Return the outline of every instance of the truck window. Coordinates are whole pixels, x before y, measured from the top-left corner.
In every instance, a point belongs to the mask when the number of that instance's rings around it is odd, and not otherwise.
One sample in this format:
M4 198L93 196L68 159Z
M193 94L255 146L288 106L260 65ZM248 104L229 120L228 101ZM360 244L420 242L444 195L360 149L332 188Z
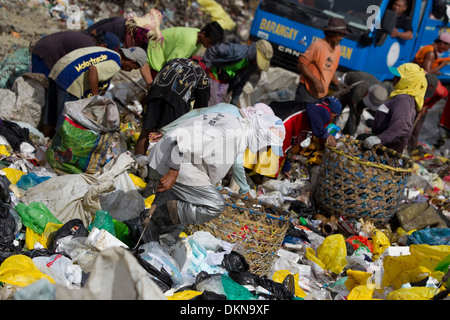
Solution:
M296 21L309 26L321 29L326 23L330 16L338 17L343 19L351 26L355 27L360 30L367 31L367 20L373 15L372 11L367 12L369 6L381 6L382 0L297 0L263 0L261 3L261 9L291 20Z

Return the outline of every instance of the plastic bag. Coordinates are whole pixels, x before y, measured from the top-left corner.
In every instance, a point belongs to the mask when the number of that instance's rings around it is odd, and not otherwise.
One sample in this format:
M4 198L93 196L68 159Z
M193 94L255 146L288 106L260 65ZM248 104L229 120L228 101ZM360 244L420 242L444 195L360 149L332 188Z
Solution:
M48 257L37 257L32 259L33 262L41 272L51 277L55 280L55 282L61 285L68 287L72 289L76 288L80 288L82 279L82 270L80 266L73 264L72 260L60 254L55 254Z
M210 16L212 21L217 21L224 30L232 31L236 28L236 24L220 4L215 1L211 0L201 0L196 2L200 5L200 9L206 14Z
M371 253L373 249L371 242L370 244L370 242L366 237L360 236L353 236L346 239L346 242L350 243L355 250L362 246L367 247L367 248Z
M171 296L167 296L168 300L190 300L202 294L202 292L191 290L184 290L186 291L178 292L175 293Z
M36 233L33 229L27 227L26 230L26 234L25 241L26 247L29 251L35 248L36 243L39 243L43 248L48 249L48 244L49 238L52 233L57 231L59 228L63 226L63 224L47 223L43 233L41 234Z
M372 248L373 257L373 261L376 261L385 250L390 246L390 242L388 238L384 233L377 229L373 230L372 241L373 250Z
M347 279L345 283L346 288L350 291L355 287L368 284L368 280L372 275L371 273L362 271L349 269L348 271L347 269Z
M21 176L17 183L18 187L24 190L28 190L28 189L37 185L42 182L52 178L47 176L43 177L36 175L36 173L32 172L33 173L26 174Z
M27 256L23 255L14 255L5 259L3 263L0 266L0 282L6 283L12 285L22 286L26 286L44 278L52 283L56 283L50 276L46 275L39 270L33 262L31 258Z
M400 256L397 257L387 256L383 259L383 264L384 272L382 282L384 286L388 286L392 285L395 289L399 289L403 284L411 282L418 282L429 276L439 280L444 276L443 272L435 270L439 262L441 262L450 252L450 246L410 245L410 255Z
M3 171L6 175L6 176L12 184L17 184L17 183L21 178L22 176L26 174L26 173L20 170L12 168L4 168Z
M227 300L256 300L255 296L251 294L249 290L243 286L239 284L233 280L227 275L226 274L222 274L221 278L224 291L226 296L227 296Z
M305 255L308 259L313 261L317 263L322 269L331 271L332 272L338 274L343 270L347 263L346 257L347 255L347 251L344 238L342 234L334 234L326 237L321 245L317 249L316 256L311 248L307 248L307 254Z
M274 273L273 277L272 277L275 282L279 283L283 283L283 282L287 276L293 274L287 270L279 270ZM292 276L294 276L295 288L295 296L298 297L302 298L306 297L307 294L300 288L299 283L299 274L297 273Z
M145 260L159 270L162 268L170 274L172 279L175 284L179 284L183 283L183 278L181 274L177 263L164 249L158 242L152 241L139 246L141 247L138 248L144 250L144 252L140 254L141 258Z
M98 96L88 98L66 103L64 111L66 118L63 123L56 132L49 147L46 152L46 158L48 162L53 168L69 173L80 173L85 172L91 174L98 172L109 161L108 156L116 156L110 153L110 147L114 140L114 132L118 130L120 125L120 117L117 106L113 101L105 97Z
M11 207L7 204L0 201L0 246L4 244L10 244L14 241L16 228L16 221L14 217L11 213Z
M432 287L406 287L408 288L403 288L396 290L392 292L387 295L386 300L429 300L435 296L438 293L444 289L440 289L436 290L436 288Z
M115 236L129 247L132 247L132 243L129 232L128 226L124 223L113 219L114 229Z
M131 179L135 185L138 189L145 189L145 188L147 185L148 184L144 182L143 179L131 173L129 173L129 175Z
M427 229L418 230L407 236L407 245L416 244L440 245L450 245L450 228L425 228Z
M47 247L50 251L55 251L58 245L58 241L63 238L70 236L73 238L82 237L86 237L90 234L85 227L80 219L74 219L67 222L61 226L58 230L53 232L48 236Z
M18 203L15 208L16 211L22 219L24 225L39 234L43 233L48 222L49 223L62 224L50 211L43 203L39 202L31 202L28 206L23 203Z
M364 285L360 285L353 288L347 297L347 300L372 300L372 296L375 288L375 284L366 284Z
M115 236L115 232L113 219L110 214L106 211L102 210L98 210L95 214L94 220L92 222L88 227L88 231L93 231L91 230L95 227L101 230L103 229L107 231L114 236Z

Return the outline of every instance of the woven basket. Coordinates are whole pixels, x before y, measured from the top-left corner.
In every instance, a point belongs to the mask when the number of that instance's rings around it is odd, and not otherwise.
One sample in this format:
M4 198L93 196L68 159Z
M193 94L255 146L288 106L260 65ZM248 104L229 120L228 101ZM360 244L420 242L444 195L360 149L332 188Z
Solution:
M207 231L217 238L232 243L239 243L244 252L241 252L249 265L252 273L263 276L267 276L273 262L276 257L276 253L281 246L288 228L290 219L289 213L278 208L272 205L264 204L259 200L255 199L250 199L240 194L232 193L222 190L226 203L226 207L223 213L217 218L213 219L206 223L201 225L187 225L185 231L191 234L197 231Z
M346 135L335 148L327 144L324 151L322 161L317 180L315 199L317 207L326 213L333 214L340 214L350 221L365 218L372 221L377 225L383 225L394 215L402 197L405 186L413 169L412 161L393 150L382 146L377 146L369 150L363 149L360 141L352 139Z

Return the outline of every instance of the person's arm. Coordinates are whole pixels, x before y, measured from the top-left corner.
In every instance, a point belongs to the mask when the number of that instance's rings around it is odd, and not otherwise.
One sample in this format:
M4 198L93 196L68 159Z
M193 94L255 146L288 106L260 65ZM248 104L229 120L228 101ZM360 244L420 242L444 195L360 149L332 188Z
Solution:
M396 38L402 39L405 40L409 40L413 39L413 35L412 31L408 31L402 32L398 31L397 27L396 29L395 27L391 33L391 37Z
M320 139L327 139L330 135L325 128L324 125L329 122L331 118L328 111L321 107L317 106L313 103L306 104L306 109L307 119L313 135ZM328 116L324 113L328 113Z
M312 86L311 90L313 91L312 94L316 96L320 96L321 94L325 93L325 89L320 80L316 78L308 68L308 67L304 62L302 59L299 59L297 66L300 72L302 77L303 77L312 84Z
M239 186L240 188L239 193L242 194L247 194L250 189L250 187L247 182L245 174L245 170L243 164L243 155L242 153L237 156L237 157L231 169L232 170L232 174L234 179Z
M92 95L98 95L99 93L99 82L98 71L96 67L94 66L90 66L88 70L89 74L89 82Z
M148 64L148 63L141 67L140 71L141 75L145 81L147 86L147 90L149 89L153 82L153 80L150 68Z
M441 69L446 66L449 62L450 61L442 61L437 67L433 68L432 67L436 57L435 56L434 52L429 52L425 55L424 59L423 68L426 72L433 74L439 74Z
M156 192L163 192L167 191L172 188L176 181L178 176L179 170L177 170L170 168L168 173L161 177L157 185Z

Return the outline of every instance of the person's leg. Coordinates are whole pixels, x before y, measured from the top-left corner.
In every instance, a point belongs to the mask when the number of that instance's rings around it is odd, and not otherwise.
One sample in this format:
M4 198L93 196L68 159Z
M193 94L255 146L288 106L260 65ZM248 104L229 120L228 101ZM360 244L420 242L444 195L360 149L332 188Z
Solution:
M307 91L306 87L303 83L299 83L295 93L295 101L300 103L305 104L310 102L315 103L320 101L321 100L313 96Z
M39 130L43 133L45 137L53 137L55 129L57 118L57 84L53 79L49 78L49 85L47 91L46 102L42 116L41 124Z
M154 201L157 206L156 210L152 216L144 237L144 241L154 241L163 240L167 244L173 244L177 239L186 224L190 224L199 225L207 222L219 216L225 210L225 200L219 191L214 186L189 186L177 183L168 191L157 195Z
M426 104L429 109L433 107L435 103L447 97L448 95L448 90L439 80L433 95L432 96L426 103Z
M427 111L426 110L423 114L419 113L419 117L416 121L414 126L410 137L407 144L407 151L410 155L413 152L416 147L421 129L425 120L426 115ZM426 106L423 107L426 108Z
M150 132L154 132L158 128L160 128L160 120L162 116L162 112L166 106L162 102L162 100L156 99L148 99L145 106L143 113L142 128L139 136L136 142L135 149L135 155L145 155L149 146L149 136Z

